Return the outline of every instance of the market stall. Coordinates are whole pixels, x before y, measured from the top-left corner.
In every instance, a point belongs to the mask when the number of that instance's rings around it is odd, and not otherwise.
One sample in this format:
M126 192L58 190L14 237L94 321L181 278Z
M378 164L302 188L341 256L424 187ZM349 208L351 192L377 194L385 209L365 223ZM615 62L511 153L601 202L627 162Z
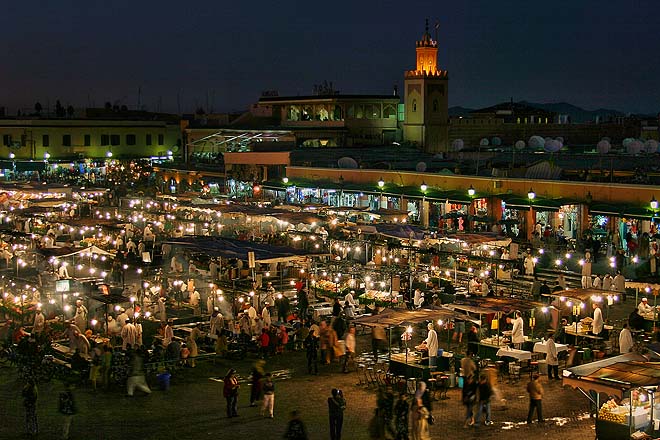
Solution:
M426 322L432 322L441 328L446 327L449 322L456 317L467 320L472 319L468 316L439 307L431 307L415 310L395 309L386 309L376 315L364 316L355 320L355 324L370 327L379 327L389 330L391 339L392 330L398 327L405 327L402 338L406 345L405 352L393 355L391 348L391 340L389 342L389 348L390 372L407 377L414 377L422 379L429 379L431 372L429 365L428 353L417 350L410 350L414 347L408 345L412 337L413 325ZM438 369L442 370L448 367L448 362L439 360ZM442 359L449 359L453 357L453 353L442 351Z
M590 400L597 412L596 423L596 435L599 440L619 440L629 438L634 431L642 431L657 436L660 425L660 401L656 402L655 392L660 384L660 363L650 362L643 356L637 353L629 353L564 370L563 384L578 389Z
M658 296L660 293L660 284L647 283L631 281L626 281L625 285L626 289L635 289L635 304L640 303L640 293L642 297L653 297L653 309L651 313L639 315L644 319L643 323L644 330L649 331L653 331L658 320Z
M604 332L596 336L590 333L592 321L592 304L597 303L603 308L602 313L605 320L609 317L609 308L620 301L619 293L613 291L598 289L588 288L586 289L568 289L552 293L545 296L553 298L551 305L565 315L570 315L573 319L569 326L564 327L566 334L574 336L576 345L580 339L593 343L607 339L607 332L614 328L608 325L604 325Z

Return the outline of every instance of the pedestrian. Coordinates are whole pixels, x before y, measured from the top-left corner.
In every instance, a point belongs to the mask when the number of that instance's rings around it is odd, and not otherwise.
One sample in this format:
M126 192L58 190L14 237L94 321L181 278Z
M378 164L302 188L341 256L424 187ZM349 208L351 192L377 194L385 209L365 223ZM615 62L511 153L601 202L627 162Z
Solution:
M540 423L544 423L542 412L542 406L543 388L539 380L540 375L535 373L532 379L527 386L527 391L530 397L529 409L527 419L527 424L531 424L534 411L536 409L539 424Z
M299 413L296 409L290 413L290 419L288 423L286 431L283 438L286 440L308 440L306 430L304 425L300 418Z
M237 411L237 403L239 390L240 386L237 379L236 374L236 369L231 368L228 372L224 379L223 395L226 399L227 403L227 417L229 418L238 416Z
M379 326L372 327L372 350L374 358L374 362L377 362L379 349L383 346L386 339L386 334L384 328Z
M38 422L37 418L36 407L38 396L38 389L34 379L29 379L22 391L23 402L25 409L25 424L26 434L30 437L35 439L38 434Z
M67 386L65 391L59 394L59 403L58 407L59 411L64 417L64 421L62 434L62 438L65 440L69 439L70 429L73 417L77 411L72 390L70 384Z
M404 393L400 393L397 401L394 407L395 429L395 440L408 440L409 422L409 404Z
M478 408L476 420L476 425L478 426L480 422L482 414L485 413L484 425L488 425L492 424L491 415L491 404L490 400L493 394L493 388L491 383L487 374L482 374L479 379L478 388Z
M411 410L412 416L412 440L430 440L429 423L430 412L424 405L421 399L417 399L416 398Z
M144 361L142 348L133 351L130 363L130 372L127 381L127 396L133 396L135 388L141 390L147 394L152 393L146 382L145 378L144 367L143 369Z
M261 360L257 360L253 367L251 375L251 383L250 402L250 406L253 407L257 406L256 402L261 399L262 385L262 380L264 376L264 369L265 361L260 359Z
M355 333L355 327L351 326L348 333L346 334L345 341L345 351L343 369L343 373L348 373L348 362L354 358L356 346Z
M343 416L346 406L346 402L344 398L343 393L341 390L334 388L331 392L331 397L328 398L330 433L330 440L341 440L341 435L343 424Z
M308 370L308 374L318 374L318 359L319 339L315 335L315 331L311 329L307 337L304 342L304 345L306 349L306 353Z
M262 416L266 416L272 419L274 416L274 408L275 386L272 377L271 373L266 373L262 387L264 398L261 413Z
M462 402L466 409L464 423L464 427L473 426L474 424L474 405L476 401L478 385L474 379L473 374L469 376L464 376L464 382L462 392Z
M554 373L554 379L559 380L558 370L559 368L558 351L554 340L554 336L555 335L551 334L548 339L546 343L547 353L546 358L548 379L552 381Z

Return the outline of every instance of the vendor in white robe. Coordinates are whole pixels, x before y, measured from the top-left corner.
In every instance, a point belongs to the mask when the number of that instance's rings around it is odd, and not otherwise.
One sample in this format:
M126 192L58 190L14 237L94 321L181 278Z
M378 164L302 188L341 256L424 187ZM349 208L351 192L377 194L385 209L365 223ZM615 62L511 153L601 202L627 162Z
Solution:
M87 320L88 310L83 304L82 300L76 300L76 309L74 317L74 321L77 327L82 331L86 330L87 326Z
M599 304L594 302L592 305L594 311L593 315L592 330L592 334L596 336L600 335L603 329L603 322L602 311Z
M263 324L265 327L269 327L272 323L270 314L268 306L265 306L262 311L261 315L262 321L263 319Z
M652 319L653 313L653 308L652 306L648 304L648 299L645 297L643 297L637 308L638 310L638 314L644 317L651 317Z
M35 315L33 325L32 333L35 335L39 335L44 332L45 326L45 317L41 309L40 308L36 311Z
M429 356L429 366L433 369L437 364L438 344L438 340L437 333L434 329L433 323L428 323L427 327L428 331L427 338L417 348L421 350L428 350Z
M511 342L516 349L522 349L522 345L524 342L524 322L520 311L516 311L515 318L511 320L513 325L511 337Z
M127 319L124 326L121 331L122 345L122 350L126 350L128 346L134 349L136 348L137 336L137 331L135 325L128 319Z
M629 353L632 349L634 342L632 335L627 323L624 323L621 331L619 335L619 350L621 354Z
M353 290L350 291L345 295L344 302L348 302L351 306L356 306L357 304L353 296L353 294L356 292Z

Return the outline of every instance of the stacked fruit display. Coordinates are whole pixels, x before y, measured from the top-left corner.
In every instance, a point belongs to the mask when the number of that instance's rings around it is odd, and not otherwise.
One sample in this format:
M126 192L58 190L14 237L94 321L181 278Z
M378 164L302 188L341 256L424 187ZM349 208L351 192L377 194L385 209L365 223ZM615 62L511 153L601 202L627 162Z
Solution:
M621 424L625 424L626 422L625 414L619 412L620 408L614 400L610 400L603 404L600 410L598 415L599 419Z

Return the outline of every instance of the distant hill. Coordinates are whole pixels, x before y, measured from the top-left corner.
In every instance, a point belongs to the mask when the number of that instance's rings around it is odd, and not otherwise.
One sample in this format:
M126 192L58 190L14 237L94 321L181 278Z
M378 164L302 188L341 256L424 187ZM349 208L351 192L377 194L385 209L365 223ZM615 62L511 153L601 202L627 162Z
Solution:
M449 116L459 117L463 116L467 116L475 109L466 108L459 106L449 107L448 110Z

